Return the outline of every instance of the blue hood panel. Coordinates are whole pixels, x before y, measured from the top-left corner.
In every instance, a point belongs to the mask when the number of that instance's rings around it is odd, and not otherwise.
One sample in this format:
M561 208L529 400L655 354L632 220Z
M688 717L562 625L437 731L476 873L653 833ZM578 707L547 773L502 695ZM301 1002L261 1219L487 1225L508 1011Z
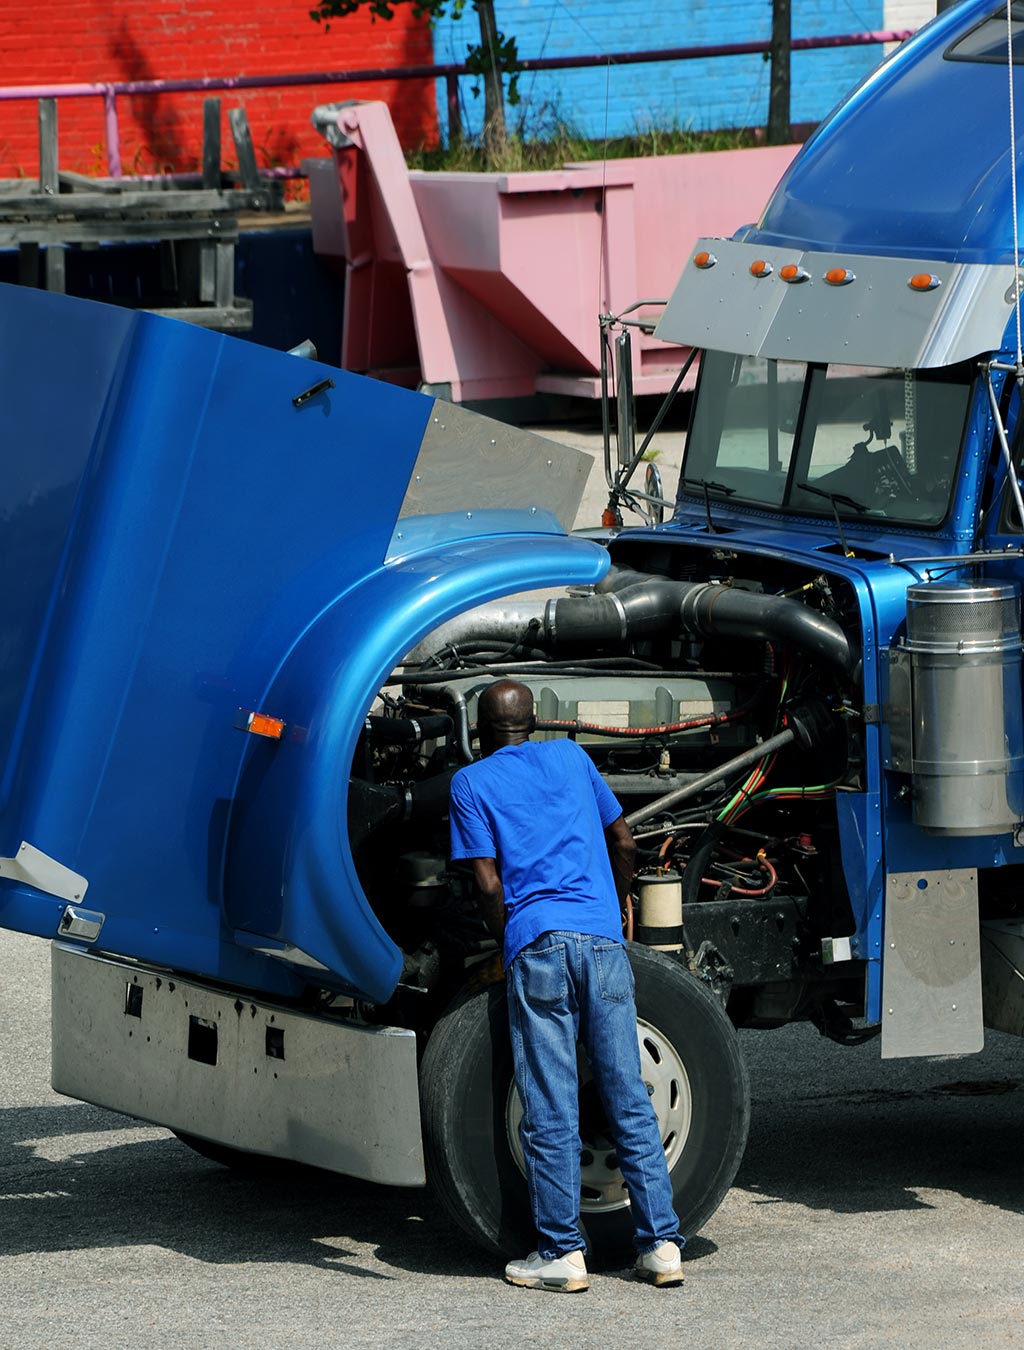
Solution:
M84 904L106 916L98 947L259 988L286 991L302 983L286 966L238 946L223 906L224 840L246 754L310 761L322 752L330 768L301 769L288 857L272 864L286 890L272 934L317 956L336 981L381 998L397 969L397 954L367 911L344 840L344 811L327 827L321 818L344 790L355 732L387 667L437 621L490 596L523 586L600 578L608 559L597 546L544 533L550 522L515 516L500 521L513 538L475 567L472 541L453 541L460 564L440 544L431 564L385 561L434 400L178 322L16 287L0 287L0 434L4 448L0 607L0 857L13 857L23 840L89 880ZM53 936L65 901L0 875L0 925ZM238 708L268 711L310 730L305 746L256 742L235 728ZM294 397L326 378L335 386L295 407Z

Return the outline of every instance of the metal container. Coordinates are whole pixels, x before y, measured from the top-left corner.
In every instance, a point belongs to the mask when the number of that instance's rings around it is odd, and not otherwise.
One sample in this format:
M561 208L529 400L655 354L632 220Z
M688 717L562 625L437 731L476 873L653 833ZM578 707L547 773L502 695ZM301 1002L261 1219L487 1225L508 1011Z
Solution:
M639 924L633 935L658 951L679 952L683 945L682 879L676 872L643 873L637 880Z
M1006 833L1024 818L1024 713L1022 707L1020 590L1016 584L927 583L908 587L907 649L911 663L913 819L921 828L939 834L959 836Z

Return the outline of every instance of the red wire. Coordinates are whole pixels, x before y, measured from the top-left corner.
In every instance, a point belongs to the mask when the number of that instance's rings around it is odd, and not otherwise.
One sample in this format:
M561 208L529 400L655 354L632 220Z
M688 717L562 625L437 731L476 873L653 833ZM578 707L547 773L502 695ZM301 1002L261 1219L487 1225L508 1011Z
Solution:
M777 883L777 871L766 857L755 859L741 859L742 862L756 862L767 875L767 884L761 888L746 888L733 885L723 880L717 880L713 878L702 877L700 882L704 885L719 888L723 885L729 885L729 893L740 896L755 897L769 894L774 888Z
M741 714L735 712L712 715L672 724L666 724L650 727L619 727L583 722L573 719L542 719L542 725L544 729L563 727L579 731L612 732L625 737L634 736L638 737L670 733L708 726L719 725L730 721Z

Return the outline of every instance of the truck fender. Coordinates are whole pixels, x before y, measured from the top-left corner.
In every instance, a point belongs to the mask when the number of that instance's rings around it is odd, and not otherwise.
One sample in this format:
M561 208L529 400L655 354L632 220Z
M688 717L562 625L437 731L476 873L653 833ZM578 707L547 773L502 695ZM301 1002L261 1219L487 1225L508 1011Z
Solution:
M270 952L316 973L317 981L373 1002L388 1000L401 970L401 953L372 912L356 874L347 831L348 783L352 759L363 722L385 678L421 638L454 615L484 601L535 587L597 582L609 567L606 550L589 540L558 535L520 535L467 540L388 563L327 606L296 643L267 687L261 710L286 723L280 741L253 736L241 766L226 828L223 893L226 922L242 945Z

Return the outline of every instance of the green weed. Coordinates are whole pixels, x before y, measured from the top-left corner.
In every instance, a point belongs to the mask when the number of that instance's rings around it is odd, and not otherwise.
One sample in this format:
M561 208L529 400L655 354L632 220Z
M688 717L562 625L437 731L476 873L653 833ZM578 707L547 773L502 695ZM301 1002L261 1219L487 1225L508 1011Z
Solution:
M603 139L590 139L570 123L560 122L545 126L533 135L514 130L508 137L504 153L488 158L481 145L465 140L446 147L405 151L410 169L458 172L498 171L504 173L553 169L569 163L747 148L762 143L758 131L746 129L700 131L680 125L638 127L632 135Z

